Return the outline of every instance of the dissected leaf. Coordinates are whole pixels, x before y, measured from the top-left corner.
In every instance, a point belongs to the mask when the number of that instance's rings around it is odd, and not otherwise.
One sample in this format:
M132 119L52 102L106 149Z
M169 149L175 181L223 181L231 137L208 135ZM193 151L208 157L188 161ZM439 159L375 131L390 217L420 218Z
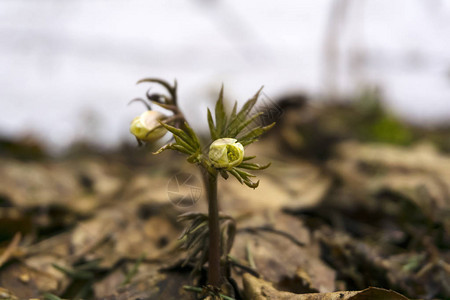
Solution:
M239 124L238 124L236 128L230 128L229 131L229 136L231 137L235 137L244 129L253 122L259 117L265 113L261 112L260 112L255 114L246 120Z
M248 115L256 103L260 93L261 92L263 87L261 87L254 96L245 103L234 119L230 119L230 121L227 127L229 128L233 128L238 127L240 123L244 122L247 118Z

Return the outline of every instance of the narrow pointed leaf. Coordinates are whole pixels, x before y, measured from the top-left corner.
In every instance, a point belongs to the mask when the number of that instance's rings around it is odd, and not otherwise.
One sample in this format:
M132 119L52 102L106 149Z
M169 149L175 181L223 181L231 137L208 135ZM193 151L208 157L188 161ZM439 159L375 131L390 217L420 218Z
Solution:
M246 142L252 141L254 140L267 131L272 128L275 124L275 122L271 124L263 127L258 127L254 129L248 133L238 139L242 144L247 143L246 146L248 143Z
M197 147L195 148L198 149L200 144L199 140L197 136L193 130L186 121L185 123L184 121L184 125L186 129L188 134L195 143Z
M198 253L202 251L205 245L199 244L197 246L189 250L187 254L186 258L182 265L183 266L187 265L188 263L198 255Z
M254 189L258 187L259 185L259 181L260 183L259 179L256 183L249 180L244 181L244 183L249 187Z
M190 155L191 153L186 149L180 145L173 143L171 144L169 144L165 145L159 149L155 152L152 154L159 154L164 151L168 149L179 151L179 152L184 153Z
M196 152L196 148L195 150L191 145L188 144L179 137L175 135L174 136L175 140L177 144L183 147L191 153L189 154L192 154Z
M160 122L161 125L173 134L179 137L187 143L193 147L196 148L196 144L194 140L185 132L183 130L170 125L163 122Z
M229 135L230 137L234 137L236 136L244 129L249 125L256 119L264 113L262 112L261 112L254 114L254 115L243 122L236 125L236 127L232 127L230 126L228 130L229 130L230 134Z
M230 124L232 120L235 119L237 112L237 101L235 101L230 117L229 122ZM230 125L229 123L228 125Z
M240 170L236 168L235 167L236 172L244 179L248 179L250 177L256 177L256 176L252 174L242 170Z
M256 138L254 139L247 140L245 141L241 141L241 143L244 147L248 145L258 141L258 139Z
M157 154L159 154L164 151L168 149L174 149L171 147L175 144L167 144L161 147L161 148L154 152L152 153L156 155Z
M177 144L173 144L175 145L172 145L172 149L180 152L186 154L191 155L191 152L182 146Z
M215 109L216 133L217 132L220 138L221 136L222 138L222 134L226 126L227 122L227 118L224 107L223 100L223 84L222 86L219 94L219 98L216 104Z
M202 226L199 231L192 235L192 236L186 244L186 247L189 248L193 247L199 241L207 235L209 230L207 226Z
M218 139L218 137L212 116L211 112L208 107L207 112L207 116L208 122L211 138L214 140Z
M263 87L261 87L254 96L245 103L239 112L236 116L230 123L230 127L232 128L236 126L240 123L244 121L256 103L260 93Z
M240 168L251 170L262 170L267 168L271 165L270 161L269 163L265 165L261 165L256 163L242 163L237 167Z

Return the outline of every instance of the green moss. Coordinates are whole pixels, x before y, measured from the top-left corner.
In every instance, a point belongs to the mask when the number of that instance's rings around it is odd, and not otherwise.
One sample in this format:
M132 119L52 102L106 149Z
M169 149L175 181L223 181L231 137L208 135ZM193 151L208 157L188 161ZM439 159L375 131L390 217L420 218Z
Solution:
M405 125L395 118L389 115L383 115L378 118L372 122L368 123L362 125L360 132L361 138L363 140L385 143L400 145L406 145L410 144L413 140L413 134Z

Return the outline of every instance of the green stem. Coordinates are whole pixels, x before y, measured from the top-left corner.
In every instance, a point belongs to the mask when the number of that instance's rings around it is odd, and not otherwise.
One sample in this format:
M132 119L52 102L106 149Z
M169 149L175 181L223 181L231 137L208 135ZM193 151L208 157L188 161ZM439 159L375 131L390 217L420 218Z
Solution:
M221 278L220 261L220 236L219 217L217 195L217 171L214 175L208 172L204 172L205 182L205 186L207 191L208 207L209 233L209 255L208 280L208 284L216 287L220 287Z

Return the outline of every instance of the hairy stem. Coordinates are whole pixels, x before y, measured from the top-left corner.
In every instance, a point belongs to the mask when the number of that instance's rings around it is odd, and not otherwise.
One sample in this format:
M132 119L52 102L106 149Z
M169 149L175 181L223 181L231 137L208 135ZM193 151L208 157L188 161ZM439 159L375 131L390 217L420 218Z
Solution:
M220 263L220 238L219 215L218 211L217 188L217 173L213 174L206 171L204 175L205 179L205 185L207 192L208 207L209 225L209 251L208 284L216 287L220 287L221 276Z

